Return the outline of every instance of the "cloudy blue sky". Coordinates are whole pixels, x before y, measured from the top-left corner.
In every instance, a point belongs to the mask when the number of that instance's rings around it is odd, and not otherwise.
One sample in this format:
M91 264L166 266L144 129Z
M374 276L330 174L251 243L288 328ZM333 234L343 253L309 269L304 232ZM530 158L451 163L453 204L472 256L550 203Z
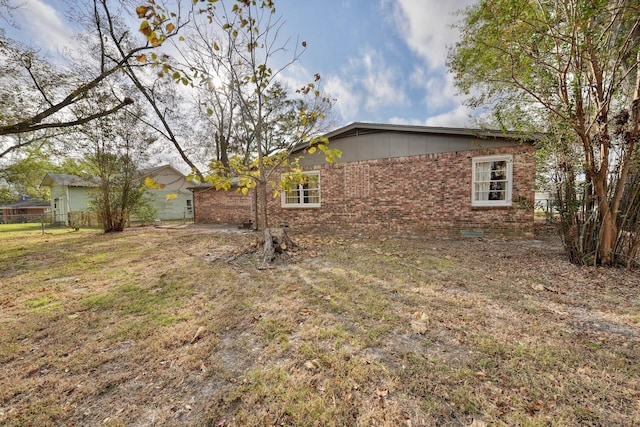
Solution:
M280 0L275 3L289 25L307 41L309 48L300 62L308 70L316 70L322 75L325 87L337 100L336 108L344 122L361 121L442 126L470 126L470 112L455 95L451 77L445 66L447 48L455 43L458 33L450 26L457 18L454 12L471 4L473 0L330 0L321 1Z
M307 42L308 48L300 62L287 71L292 78L305 82L316 72L322 75L324 88L336 101L337 126L356 121L461 127L472 125L471 113L456 96L451 77L445 66L447 49L456 42L457 32L450 26L457 18L453 12L472 4L473 0L275 0L276 8L286 21L284 30L291 36ZM73 34L65 14L68 4L60 0L9 0L23 6L13 15L22 33L18 33L1 23L10 34L45 51L55 52L61 47L70 45L69 37Z

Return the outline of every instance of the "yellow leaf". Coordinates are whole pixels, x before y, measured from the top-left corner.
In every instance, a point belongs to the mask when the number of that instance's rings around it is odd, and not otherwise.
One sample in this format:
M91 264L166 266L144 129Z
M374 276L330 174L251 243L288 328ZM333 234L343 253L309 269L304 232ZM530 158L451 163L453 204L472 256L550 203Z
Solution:
M166 195L166 200L169 201L177 198L179 196L175 193L170 193Z
M149 24L146 20L142 22L141 23L139 30L143 35L148 38L150 37L152 33L152 29Z
M166 25L166 31L169 33L173 32L175 29L175 25L172 23L170 23Z
M311 148L310 147L308 151L310 154L314 154L316 151L316 147L312 147Z
M147 60L147 59L146 55L142 54L140 56L139 54L136 58L138 62L146 62Z
M218 44L216 43L218 42L214 42L213 47L214 50L216 51L220 50L220 48Z
M136 8L136 12L138 16L138 18L142 18L146 16L148 10L152 8L145 6L139 6Z
M149 177L146 177L144 181L145 188L146 187L150 189L156 189L160 188L160 186L156 181Z
M243 187L241 190L243 195L247 195L249 190L247 187Z

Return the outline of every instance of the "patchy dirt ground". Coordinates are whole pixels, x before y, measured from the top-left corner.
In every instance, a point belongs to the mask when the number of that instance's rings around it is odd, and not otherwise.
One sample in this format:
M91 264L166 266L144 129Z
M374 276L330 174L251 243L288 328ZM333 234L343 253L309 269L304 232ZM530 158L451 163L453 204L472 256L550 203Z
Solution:
M290 261L263 270L257 258L245 252L256 239L253 234L198 228L142 228L111 236L90 232L43 235L31 231L0 240L0 425L214 426L283 425L483 426L488 425L640 425L640 278L636 272L589 267L580 269L564 261L559 241L551 237L530 241L508 241L347 238L293 235L301 247Z

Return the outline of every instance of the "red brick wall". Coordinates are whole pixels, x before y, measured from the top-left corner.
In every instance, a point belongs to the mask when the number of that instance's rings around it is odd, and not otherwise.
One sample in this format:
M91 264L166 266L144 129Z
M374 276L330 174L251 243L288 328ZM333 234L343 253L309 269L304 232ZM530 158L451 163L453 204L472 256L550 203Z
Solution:
M225 191L222 190L218 191L211 187L209 188L200 188L194 190L194 208L195 206L194 221L198 223L235 224L240 224L252 219L252 194L244 195L232 189Z
M298 230L339 231L354 233L412 234L417 233L456 236L465 231L481 231L487 237L498 235L517 237L532 237L534 216L533 211L535 180L535 163L532 146L521 145L516 147L507 147L485 151L465 151L363 161L351 163L324 164L306 169L320 171L321 208L282 208L280 198L270 199L268 207L270 226L287 225ZM512 207L471 207L472 157L491 154L514 154Z
M481 151L465 151L344 163L318 165L307 169L320 171L321 208L281 208L281 198L269 197L268 206L270 227L286 225L297 230L375 234L422 234L458 236L465 231L482 232L484 236L532 237L534 216L533 211L535 180L535 168L534 149L528 145ZM493 154L514 154L513 172L512 207L471 207L472 157ZM209 188L195 190L194 197L196 222L239 224L253 218L251 194L245 196L235 191L219 191Z

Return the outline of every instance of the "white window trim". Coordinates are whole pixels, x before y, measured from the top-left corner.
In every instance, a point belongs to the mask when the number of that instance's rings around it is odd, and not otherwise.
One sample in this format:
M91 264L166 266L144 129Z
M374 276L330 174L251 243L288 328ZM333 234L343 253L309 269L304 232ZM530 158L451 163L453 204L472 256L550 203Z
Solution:
M321 207L321 192L320 175L320 171L304 171L303 174L317 176L318 190L318 203L305 203L299 200L297 203L287 203L287 192L282 190L281 195L281 206L284 208L317 208ZM299 188L300 192L299 194L302 195L302 188ZM302 186L298 183L299 187Z
M495 155L493 156L486 156L474 157L472 160L472 174L471 197L472 206L512 206L513 170L513 155ZM475 200L476 176L476 165L479 163L493 162L496 161L507 161L507 185L505 197L505 200Z

